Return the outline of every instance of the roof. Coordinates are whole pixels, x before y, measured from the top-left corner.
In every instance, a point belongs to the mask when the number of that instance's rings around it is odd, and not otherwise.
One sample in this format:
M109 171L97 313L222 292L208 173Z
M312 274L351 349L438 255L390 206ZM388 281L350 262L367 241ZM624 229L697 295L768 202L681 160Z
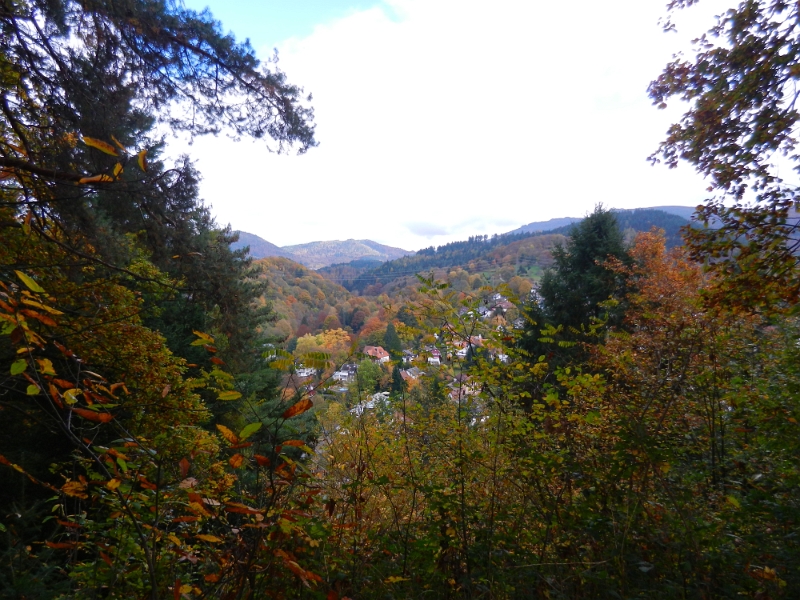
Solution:
M381 358L389 357L389 353L384 349L380 346L365 346L364 353L374 358L382 359Z

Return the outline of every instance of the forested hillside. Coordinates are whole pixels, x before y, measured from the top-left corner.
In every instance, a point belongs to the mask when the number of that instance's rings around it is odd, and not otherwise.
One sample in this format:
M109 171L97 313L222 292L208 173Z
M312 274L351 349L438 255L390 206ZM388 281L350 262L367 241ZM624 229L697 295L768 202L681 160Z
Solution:
M515 275L536 279L552 264L551 248L564 242L565 236L580 219L567 219L568 223L551 230L541 231L535 228L530 231L520 231L500 235L471 237L467 240L421 250L414 255L376 265L364 262L337 264L319 269L320 274L361 295L393 294L395 290L414 284L417 274L434 273L441 277L455 269L461 269L471 275L483 275L482 284L497 285L508 281ZM636 232L645 232L654 227L665 230L668 248L681 244L681 228L690 223L684 218L657 209L637 209L635 210L613 211L630 244Z
M360 334L366 325L368 335L376 326L385 328L387 319L384 308L389 302L388 298L366 298L354 296L346 289L326 279L319 274L288 259L268 258L254 262L254 270L266 285L265 294L258 300L262 306L271 308L275 316L274 320L263 327L263 333L271 339L282 342L310 334L317 334L325 330L345 328L351 333Z
M694 165L714 193L680 243L673 230L680 222L657 211L611 212L600 206L564 231L471 238L382 264L339 265L320 274L283 257L253 261L233 247L237 235L217 225L198 195L199 174L189 158L163 155L162 134L170 129L196 136L222 132L258 140L277 152L313 152L316 144L311 98L270 62L263 64L206 12L150 0L6 2L0 9L0 589L0 597L17 600L368 599L792 599L800 596L800 272L796 226L797 189L772 172L776 150L795 164L799 115L785 104L800 78L799 5L775 0L752 0L723 13L692 55L679 55L648 88L657 107L679 98L686 113L668 132L651 160ZM670 12L696 3L676 0ZM758 202L743 202L753 188Z

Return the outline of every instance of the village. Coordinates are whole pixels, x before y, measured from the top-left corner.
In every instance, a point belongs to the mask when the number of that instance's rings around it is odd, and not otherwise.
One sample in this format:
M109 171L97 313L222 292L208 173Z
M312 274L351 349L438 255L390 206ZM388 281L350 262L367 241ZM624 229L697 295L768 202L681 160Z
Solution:
M296 354L296 366L283 377L283 396L299 395L343 403L353 415L358 416L370 411L387 411L391 402L405 397L414 398L420 387L433 385L442 392L437 394L447 401L458 403L476 399L481 390L465 372L478 356L486 360L506 362L509 357L480 332L474 335L461 335L451 327L432 335L433 343L425 343L421 335L391 351L380 345L362 345L357 352L347 355L343 362L336 364L334 351L322 363L318 362L320 354ZM516 308L509 299L500 293L492 293L477 309L470 311L462 308L460 316L470 319L484 331L503 327L496 325L496 317ZM510 325L519 329L522 325L522 319L517 318Z

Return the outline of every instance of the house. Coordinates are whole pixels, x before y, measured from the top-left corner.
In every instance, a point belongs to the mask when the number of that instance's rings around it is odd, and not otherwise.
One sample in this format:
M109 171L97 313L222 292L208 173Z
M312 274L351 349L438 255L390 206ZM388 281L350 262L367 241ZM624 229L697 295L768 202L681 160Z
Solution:
M353 381L356 378L358 366L354 363L347 363L342 365L341 369L333 373L332 377L334 380L346 383Z
M380 346L365 346L364 350L364 354L370 356L374 362L384 363L389 361L390 357L389 353L384 349Z
M437 348L433 348L429 350L430 355L427 360L428 364L435 365L437 366L441 364L441 353Z
M404 382L410 387L417 384L419 377L425 374L417 367L398 371Z

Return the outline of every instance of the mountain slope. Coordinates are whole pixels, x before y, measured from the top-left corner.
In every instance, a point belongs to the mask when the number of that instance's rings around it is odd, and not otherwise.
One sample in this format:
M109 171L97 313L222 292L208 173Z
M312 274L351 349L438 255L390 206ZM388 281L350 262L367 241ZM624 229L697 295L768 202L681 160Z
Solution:
M246 246L250 246L250 256L256 259L271 257L283 257L293 259L291 253L285 251L280 247L265 240L256 235L241 231L236 231L239 235L239 240L231 245L231 249L236 250L240 249Z
M414 254L413 252L376 243L370 240L355 240L351 239L343 241L338 240L313 242L304 244L286 246L281 249L291 254L293 259L310 268L315 269L338 263L343 263L360 259L371 259L382 262Z
M547 221L540 221L527 224L507 233L506 235L513 235L525 233L533 233L537 232L550 231L571 225L582 220L582 218L574 217L565 217L561 218L554 218Z
M536 278L553 263L550 251L554 244L564 243L573 225L582 219L565 218L529 224L535 228L545 223L567 223L548 231L514 232L489 237L477 236L467 240L424 249L411 256L385 262L373 268L367 263L336 264L319 270L320 274L342 285L350 291L367 295L374 295L392 290L406 280L414 280L416 274L439 270L461 269L470 275L481 274L485 277L509 281L515 274ZM690 222L677 215L654 209L634 209L630 210L614 210L620 228L630 241L638 231L650 231L654 226L664 230L668 248L682 244L681 229Z

